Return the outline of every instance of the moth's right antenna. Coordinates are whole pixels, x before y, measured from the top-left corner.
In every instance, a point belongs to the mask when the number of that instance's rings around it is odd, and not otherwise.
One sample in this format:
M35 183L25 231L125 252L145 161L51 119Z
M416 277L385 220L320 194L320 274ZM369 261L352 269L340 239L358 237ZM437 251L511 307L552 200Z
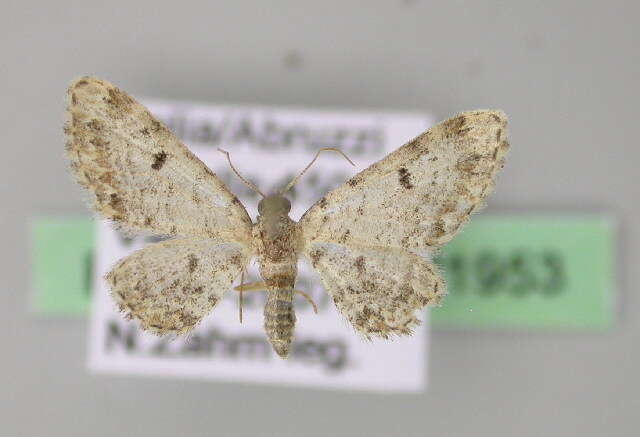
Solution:
M303 169L301 173L296 176L284 189L280 191L281 196L288 191L292 187L296 184L299 178L305 174L308 169L312 166L317 159L321 152L326 151L331 151L336 152L342 155L351 165L355 167L355 165L347 155L340 150L336 148L330 147L326 147L328 148L323 148L319 149L315 156L309 164Z
M229 164L231 168L234 172L240 179L241 181L251 189L263 197L263 198L266 197L256 186L249 181L244 178L236 169L231 162L229 152L226 151L219 148L217 150L226 155Z

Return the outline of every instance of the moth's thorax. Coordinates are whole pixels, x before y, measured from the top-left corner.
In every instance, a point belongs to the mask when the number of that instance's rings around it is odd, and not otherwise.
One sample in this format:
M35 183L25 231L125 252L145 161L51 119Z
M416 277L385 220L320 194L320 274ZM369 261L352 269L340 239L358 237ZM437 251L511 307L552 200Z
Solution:
M300 245L300 235L297 224L288 215L290 204L288 200L280 195L264 197L258 206L259 214L257 221L253 228L254 249L258 259L260 275L269 288L276 289L280 288L293 289L297 272L297 262Z
M297 261L297 255L300 245L300 235L298 229L297 223L291 219L288 215L290 208L290 204L288 200L280 195L264 197L258 206L259 215L252 231L256 253L260 261L281 263L286 262Z
M281 217L276 220L272 217L259 216L258 221L253 228L254 245L260 268L260 273L264 281L270 286L287 288L292 287L295 280L300 236L298 230L297 223L286 216Z

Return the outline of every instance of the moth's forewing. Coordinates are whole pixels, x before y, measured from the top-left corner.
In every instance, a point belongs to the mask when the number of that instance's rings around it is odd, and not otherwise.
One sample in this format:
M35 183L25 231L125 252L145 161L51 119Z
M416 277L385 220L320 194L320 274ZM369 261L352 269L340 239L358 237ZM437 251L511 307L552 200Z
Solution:
M103 217L111 220L125 229L161 235L206 238L221 241L237 241L247 243L250 235L251 221L245 209L225 185L162 124L153 117L143 106L108 82L93 78L86 77L73 81L67 92L68 101L67 118L65 126L67 155L71 162L72 171L77 181L89 191L95 210Z

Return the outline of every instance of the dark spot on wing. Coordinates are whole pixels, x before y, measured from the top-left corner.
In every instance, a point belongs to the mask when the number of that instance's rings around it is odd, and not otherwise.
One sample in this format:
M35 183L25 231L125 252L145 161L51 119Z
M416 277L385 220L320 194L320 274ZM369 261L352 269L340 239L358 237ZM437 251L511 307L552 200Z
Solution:
M150 167L155 170L160 170L165 163L167 158L167 156L166 152L162 151L153 155L154 159L154 163Z
M190 273L193 273L196 269L198 265L198 259L195 255L191 254L188 257L188 269Z
M460 159L456 164L456 169L463 173L472 174L481 160L482 156L476 153L472 153Z
M315 250L311 251L310 256L312 263L312 264L315 268L321 258L325 255L324 251L320 249L313 249Z
M101 123L98 119L94 119L87 123L87 127L95 131L99 131L102 130L103 126L102 121Z
M347 242L347 241L350 237L350 230L345 231L339 239L339 241L343 244Z
M96 147L101 148L105 147L107 143L101 139L97 137L96 137L89 140L89 143L95 146Z
M420 146L420 142L421 143L419 138L414 139L414 140L407 144L407 149L417 150Z
M364 274L365 270L364 257L362 256L358 256L360 257L357 257L354 263L355 266L357 270L360 274Z
M358 175L354 176L354 177L347 181L347 184L352 187L354 187L358 185L362 182L362 178Z
M398 171L399 178L399 182L405 189L409 189L413 188L413 186L410 179L411 175L405 167L401 167Z
M187 313L181 313L179 318L183 325L184 326L191 327L196 325L199 320L199 318L192 315L193 314Z
M203 170L206 175L213 176L215 177L216 176L214 172L212 172L205 164L203 167Z
M472 128L464 128L467 120L465 116L461 115L461 116L456 117L447 121L443 124L444 132L445 130L445 135L449 137L454 136L461 136L466 134Z
M445 203L438 209L437 213L438 215L442 215L447 214L453 212L457 209L457 203L454 199Z
M432 226L431 230L430 235L433 238L438 238L444 235L446 231L445 230L445 224L443 220L437 220Z
M108 104L118 107L122 109L125 109L131 105L133 101L130 97L116 88L111 88L107 91L109 96L106 100Z
M120 221L126 219L125 215L124 206L121 198L115 193L111 193L109 196L108 204L116 213L110 214L109 218L116 221ZM96 192L96 197L99 203L104 203L104 196L100 196Z
M110 196L109 205L114 209L118 211L120 211L122 207L122 201L120 197L115 193L111 193Z

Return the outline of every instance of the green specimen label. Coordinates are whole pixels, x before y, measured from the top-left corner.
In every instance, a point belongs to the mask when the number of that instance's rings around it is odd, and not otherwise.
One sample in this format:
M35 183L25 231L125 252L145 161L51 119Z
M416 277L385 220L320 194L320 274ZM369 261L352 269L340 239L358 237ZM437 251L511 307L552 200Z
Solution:
M614 264L614 228L611 220L597 215L568 216L564 215L532 216L476 216L462 232L442 249L436 260L446 278L449 292L440 308L431 309L431 323L436 327L471 328L475 327L520 328L601 329L610 325L613 317L615 283ZM32 227L32 269L35 311L41 314L80 314L86 312L90 299L92 253L94 244L94 223L90 218L66 219L42 219L34 220Z
M31 255L32 259L31 268L33 294L32 299L32 307L36 313L51 315L86 314L90 303L90 290L92 274L91 268L94 243L94 222L88 218L37 218L31 224L31 236L32 240Z
M431 323L437 327L494 327L596 329L607 327L612 323L615 284L614 265L614 228L611 220L600 216L527 216L474 217L471 223L444 248L436 260L443 270L447 281L449 293L442 306L431 311Z

